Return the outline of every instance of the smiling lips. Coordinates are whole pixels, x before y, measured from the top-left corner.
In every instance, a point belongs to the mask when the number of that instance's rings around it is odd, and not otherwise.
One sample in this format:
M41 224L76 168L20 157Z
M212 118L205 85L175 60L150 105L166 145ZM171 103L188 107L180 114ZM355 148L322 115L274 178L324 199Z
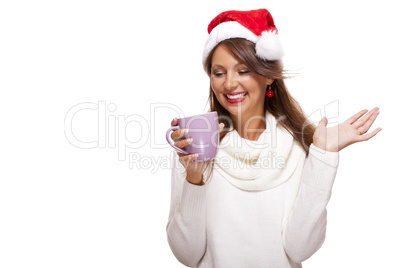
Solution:
M235 92L237 93L224 94L226 99L229 103L236 103L241 102L246 98L247 92L243 92L241 93Z

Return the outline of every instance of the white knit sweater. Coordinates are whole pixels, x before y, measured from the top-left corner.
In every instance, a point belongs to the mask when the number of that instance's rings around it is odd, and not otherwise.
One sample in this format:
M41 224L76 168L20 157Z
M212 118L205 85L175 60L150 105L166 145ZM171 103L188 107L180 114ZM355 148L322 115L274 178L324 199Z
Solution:
M304 159L302 172L297 176L293 176L276 186L267 190L259 191L248 191L235 186L224 173L214 171L208 183L201 186L193 185L186 180L186 171L179 162L177 153L173 159L172 170L171 204L167 228L168 241L172 251L178 260L183 264L189 267L208 268L252 268L267 267L272 268L301 267L301 262L307 259L319 249L325 239L326 221L326 207L329 201L332 187L337 171L339 152L328 152L311 145L309 157Z

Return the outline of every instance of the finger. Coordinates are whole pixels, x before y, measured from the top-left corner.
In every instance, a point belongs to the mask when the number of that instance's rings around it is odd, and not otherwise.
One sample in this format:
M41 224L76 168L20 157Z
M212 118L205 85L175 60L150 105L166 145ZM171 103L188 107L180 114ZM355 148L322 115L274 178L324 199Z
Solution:
M362 116L369 110L365 109L361 111L351 117L347 120L346 121L347 123L352 124Z
M188 129L179 129L175 131L174 130L172 134L171 135L171 139L175 141L176 141L182 137L188 134Z
M223 130L225 125L224 123L220 123L219 126L219 132L220 134Z
M191 156L191 154L184 154L177 151L177 155L181 158L182 157Z
M176 126L178 124L178 120L175 116L171 122L171 126ZM171 135L172 140L176 140L175 139L174 137L178 134L173 134L177 131L174 131Z
M376 119L379 114L379 111L375 111L377 112L372 113L368 120L361 126L357 129L360 134L363 134L367 132Z
M318 126L322 126L326 127L328 122L327 118L324 116L319 123Z
M191 138L187 138L189 139L183 139L179 141L177 141L173 144L176 146L180 148L182 148L192 143L193 141L193 139Z
M180 156L180 162L182 162L184 164L188 164L197 159L198 158L198 154L192 154L188 155L184 155Z
M354 122L353 125L357 128L359 128L363 126L369 119L373 113L378 111L379 109L380 108L376 107L369 112L362 118L361 119Z
M173 120L171 122L171 126L176 126L178 122L178 119L177 118L173 118Z
M368 134L359 136L357 139L358 142L365 141L369 140L370 139L376 135L376 134L382 130L381 128L378 128L372 132Z

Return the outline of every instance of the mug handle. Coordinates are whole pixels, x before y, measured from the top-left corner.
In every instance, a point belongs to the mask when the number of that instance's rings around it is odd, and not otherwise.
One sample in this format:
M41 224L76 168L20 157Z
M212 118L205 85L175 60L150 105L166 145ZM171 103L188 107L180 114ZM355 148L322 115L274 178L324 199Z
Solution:
M177 126L173 126L169 128L166 133L166 138L169 144L174 148L181 153L185 154L189 154L189 153L178 147L174 145L174 142L173 144L170 138L169 138L171 130L172 131L177 130L181 127Z

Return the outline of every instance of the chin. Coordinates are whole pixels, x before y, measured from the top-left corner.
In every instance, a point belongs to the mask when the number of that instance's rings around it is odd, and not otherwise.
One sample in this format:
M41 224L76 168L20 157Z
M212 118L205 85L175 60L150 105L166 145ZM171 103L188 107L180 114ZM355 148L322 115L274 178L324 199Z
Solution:
M231 107L226 110L232 115L238 116L239 115L245 114L248 111L245 108L239 105L239 107L237 108Z

